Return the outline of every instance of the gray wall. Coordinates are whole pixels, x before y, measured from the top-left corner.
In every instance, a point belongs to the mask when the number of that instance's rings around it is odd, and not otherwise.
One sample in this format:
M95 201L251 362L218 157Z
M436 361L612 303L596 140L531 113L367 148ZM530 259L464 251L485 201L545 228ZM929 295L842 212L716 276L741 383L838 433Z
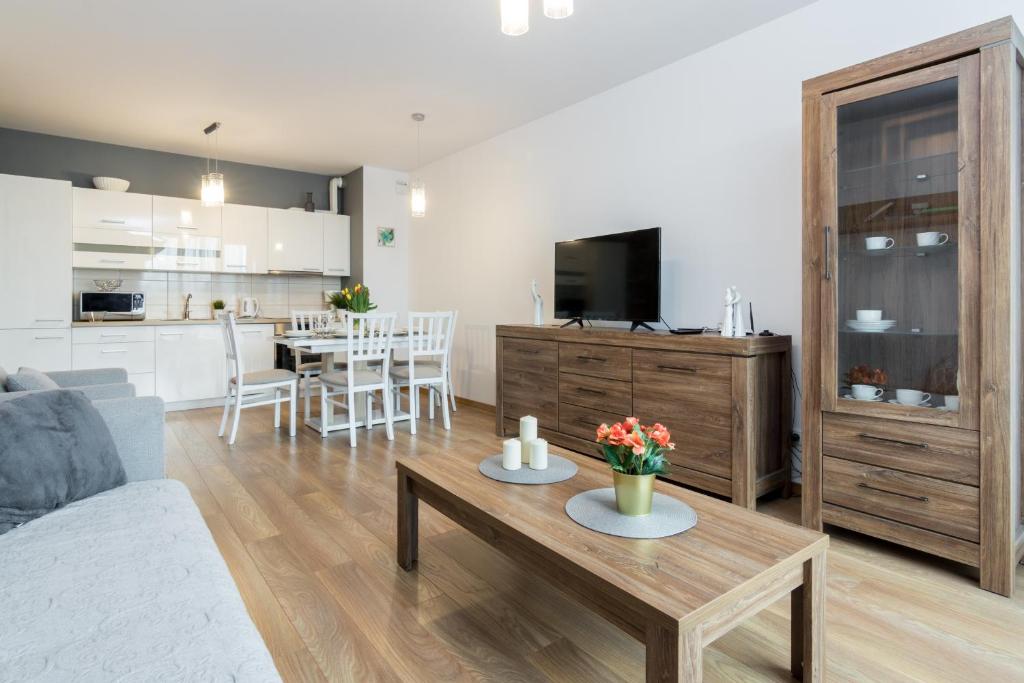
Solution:
M69 180L77 187L93 187L91 178L95 176L111 176L131 181L130 192L178 197L199 198L201 175L206 171L206 158L189 156L0 128L0 173ZM253 165L222 161L219 168L225 174L226 202L280 208L303 206L306 192L312 192L317 209L327 209L329 176Z
M345 212L350 218L351 239L350 244L351 275L350 280L355 283L364 282L363 243L363 221L364 192L363 169L362 167L344 176L344 186L343 193Z

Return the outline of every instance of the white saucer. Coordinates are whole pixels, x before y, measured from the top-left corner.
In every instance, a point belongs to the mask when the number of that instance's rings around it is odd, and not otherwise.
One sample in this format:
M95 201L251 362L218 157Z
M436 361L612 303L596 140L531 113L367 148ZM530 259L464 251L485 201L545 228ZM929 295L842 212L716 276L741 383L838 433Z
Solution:
M841 398L849 400L865 402L880 402L884 399L881 397L877 397L870 399L860 399L853 397L851 394L841 395Z
M305 338L312 337L313 335L312 331L300 330L288 330L284 332L284 337L299 338Z
M895 405L903 405L909 407L928 407L928 408L932 407L929 401L924 401L920 403L915 406L908 404L904 404L895 399L889 399L888 402Z

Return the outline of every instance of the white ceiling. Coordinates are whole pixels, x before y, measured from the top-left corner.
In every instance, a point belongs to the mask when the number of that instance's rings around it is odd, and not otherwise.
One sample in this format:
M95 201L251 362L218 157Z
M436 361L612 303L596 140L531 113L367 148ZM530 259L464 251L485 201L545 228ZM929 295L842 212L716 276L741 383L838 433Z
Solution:
M202 128L215 119L224 123L220 139L222 159L326 173L343 173L364 164L407 170L416 167L414 110L424 112L422 159L424 164L590 96L808 4L811 0L576 0L576 14L560 22L542 17L541 0L532 0L531 31L515 39L499 33L499 0L4 0L0 5L0 126L187 154L204 155Z

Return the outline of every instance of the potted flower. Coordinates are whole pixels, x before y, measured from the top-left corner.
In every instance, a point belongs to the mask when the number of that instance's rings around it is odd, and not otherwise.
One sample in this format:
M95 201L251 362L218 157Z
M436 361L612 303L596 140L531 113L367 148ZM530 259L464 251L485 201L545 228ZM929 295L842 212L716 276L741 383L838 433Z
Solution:
M355 313L365 313L373 310L377 308L376 304L371 303L370 298L370 292L369 288L358 282L351 290L347 287L340 291L333 293L330 297L330 303L339 310L346 310Z
M223 300L217 299L212 302L212 307L214 311L214 317L219 318L224 315L225 303Z
M674 449L669 431L659 423L649 426L641 425L636 417L628 417L623 422L612 425L602 424L597 428L597 443L601 444L604 457L612 468L617 509L621 514L633 516L650 514L653 495L653 486L656 475L667 472L666 452Z

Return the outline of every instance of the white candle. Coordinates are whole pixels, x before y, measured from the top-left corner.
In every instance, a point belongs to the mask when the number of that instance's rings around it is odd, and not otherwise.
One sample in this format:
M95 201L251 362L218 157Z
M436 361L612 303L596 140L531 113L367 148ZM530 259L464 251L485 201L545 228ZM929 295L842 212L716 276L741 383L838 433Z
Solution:
M522 452L523 462L527 462L529 455L528 451L530 442L537 439L537 419L532 416L523 416L520 420L520 424L519 439L523 445Z
M529 443L529 468L536 470L545 470L548 466L548 444L546 440L542 439L536 439Z
M503 441L503 450L502 465L505 470L518 470L521 466L521 442L515 438Z

